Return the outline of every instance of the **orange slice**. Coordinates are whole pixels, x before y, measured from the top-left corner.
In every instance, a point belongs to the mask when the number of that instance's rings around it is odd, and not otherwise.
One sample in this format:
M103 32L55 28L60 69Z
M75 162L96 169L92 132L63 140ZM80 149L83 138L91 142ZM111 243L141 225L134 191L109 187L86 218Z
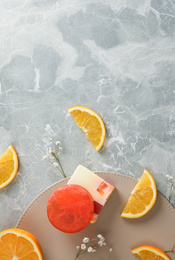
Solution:
M28 232L17 228L11 228L13 229L8 229L1 232L0 235L0 259L3 260L44 260L43 255L41 247L38 241L35 236Z
M0 158L0 189L1 189L8 185L14 178L18 170L18 157L16 152L13 146L11 145L10 145Z
M73 107L68 109L69 112L74 119L75 121L85 134L86 136L98 152L100 150L104 142L106 134L106 131L104 123L102 119L97 113L90 109L85 107L79 106L75 106Z
M141 260L171 260L167 254L162 250L158 248L151 246L143 246L136 248L130 251L135 255Z
M155 182L151 174L145 169L143 173L135 187L131 193L131 194L125 207L121 215L122 217L127 218L138 218L143 216L148 212L149 212L155 203L157 196L157 191Z

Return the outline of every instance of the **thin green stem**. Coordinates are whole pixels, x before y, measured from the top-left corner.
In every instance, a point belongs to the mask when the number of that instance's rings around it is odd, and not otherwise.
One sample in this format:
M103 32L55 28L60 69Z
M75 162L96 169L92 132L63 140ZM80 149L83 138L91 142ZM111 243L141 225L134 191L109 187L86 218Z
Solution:
M77 260L80 255L81 251L81 249L80 249L77 254L74 260Z
M168 201L170 202L172 198L175 186L174 188L174 186L173 182L171 182L170 193L168 197Z
M85 251L80 249L76 256L74 260L76 260L81 256L87 253L86 249Z
M163 251L166 253L169 252L175 253L175 243L174 245L171 249Z
M58 163L61 169L62 170L59 169L62 174L64 177L65 179L67 177L60 162L58 155L57 154L57 157L55 153L54 156Z
M51 153L50 154L55 158L58 163L60 167L61 168L57 167L56 167L60 172L63 176L64 178L68 178L67 177L64 171L60 161L59 158L58 152L57 148L55 153L53 149L51 149ZM50 141L52 141L52 143L56 146L60 145L60 144L59 140L58 142L56 142L51 138L50 137ZM61 146L60 149L62 150Z
M64 172L65 171L63 171L58 167L56 167L63 176L64 178L68 178L67 177ZM58 158L54 156L56 155L53 154L54 158L58 161ZM53 162L51 162L48 158L49 164L50 162L53 166ZM60 165L60 164L59 163L59 165Z

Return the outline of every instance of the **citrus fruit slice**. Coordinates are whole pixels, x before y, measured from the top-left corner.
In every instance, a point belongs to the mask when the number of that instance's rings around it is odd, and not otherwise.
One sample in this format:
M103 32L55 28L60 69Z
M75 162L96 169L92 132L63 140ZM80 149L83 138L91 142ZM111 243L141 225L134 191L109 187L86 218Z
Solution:
M171 260L167 254L162 250L158 248L151 246L143 246L136 248L130 251L135 255L141 260Z
M56 190L49 199L47 206L47 212L48 218L52 225L56 228L64 232L69 233L73 233L78 232L85 228L90 222L93 216L94 212L94 202L92 197L86 189L79 185L73 184L64 185Z
M0 158L0 189L1 189L8 185L14 178L15 177L18 170L18 157L16 152L13 146L11 145L10 145Z
M85 134L86 136L98 152L100 150L104 142L106 134L106 131L104 123L102 119L97 113L90 109L85 107L79 106L75 106L73 107L68 109L69 112L74 119L75 121Z
M122 217L127 218L138 218L143 216L148 212L149 212L155 203L157 196L157 191L155 182L151 174L145 169L143 173L132 192L131 193L127 203L121 215Z
M11 228L13 229L8 229L1 232L0 233L0 259L3 260L44 260L43 255L41 247L36 237L30 233L26 231L16 228Z

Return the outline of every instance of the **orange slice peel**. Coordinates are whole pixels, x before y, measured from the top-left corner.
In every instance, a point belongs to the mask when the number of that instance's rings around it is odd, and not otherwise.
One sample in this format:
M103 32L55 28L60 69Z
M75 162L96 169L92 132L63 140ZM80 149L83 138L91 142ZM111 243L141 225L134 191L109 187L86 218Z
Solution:
M121 215L121 217L128 218L138 218L143 216L149 212L154 205L156 201L157 195L157 191L155 182L153 176L145 169L142 175L131 193L126 205Z
M82 130L85 134L86 136L98 152L101 149L105 140L106 134L106 129L104 123L102 119L97 113L90 109L82 106L75 106L70 108L69 107L68 111L74 119L77 124Z
M158 248L151 246L142 246L140 247L134 248L134 249L130 251L135 255L141 260L171 260L167 254L162 250Z
M18 156L16 152L16 151L12 145L10 145L0 158L0 189L4 188L5 187L13 180L17 173L18 169Z

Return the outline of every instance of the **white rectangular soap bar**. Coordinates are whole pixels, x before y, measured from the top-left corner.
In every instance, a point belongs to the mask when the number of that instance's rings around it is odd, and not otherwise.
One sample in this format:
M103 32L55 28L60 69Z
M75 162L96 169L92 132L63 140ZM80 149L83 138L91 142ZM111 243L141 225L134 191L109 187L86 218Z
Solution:
M68 182L68 184L75 184L80 185L89 191L94 201L95 209L93 218L90 223L94 223L97 219L102 209L110 196L115 188L115 187L97 175L93 172L81 165L79 165L72 176Z

